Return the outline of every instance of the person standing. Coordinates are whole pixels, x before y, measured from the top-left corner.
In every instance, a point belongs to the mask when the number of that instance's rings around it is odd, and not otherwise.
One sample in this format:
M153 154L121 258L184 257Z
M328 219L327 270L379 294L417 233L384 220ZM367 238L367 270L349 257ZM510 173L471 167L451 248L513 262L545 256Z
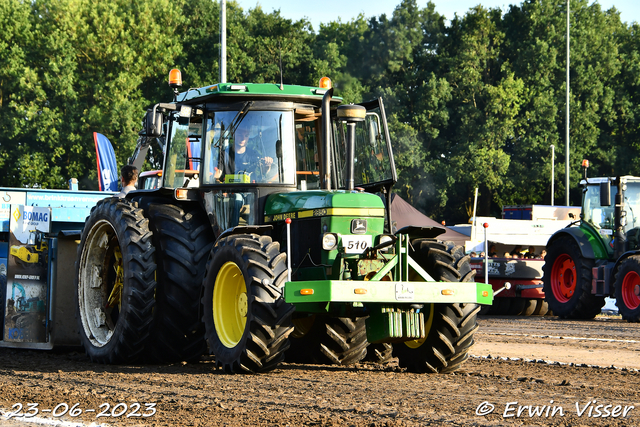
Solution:
M131 165L124 165L121 170L121 176L122 188L121 192L116 195L116 197L123 198L131 191L136 189L135 185L138 179L139 171L135 166Z
M533 246L529 246L528 251L525 255L524 257L533 259L534 258L538 258L537 254L535 252L535 247Z
M489 249L489 252L488 256L491 257L496 257L498 256L496 248L496 245L492 244Z

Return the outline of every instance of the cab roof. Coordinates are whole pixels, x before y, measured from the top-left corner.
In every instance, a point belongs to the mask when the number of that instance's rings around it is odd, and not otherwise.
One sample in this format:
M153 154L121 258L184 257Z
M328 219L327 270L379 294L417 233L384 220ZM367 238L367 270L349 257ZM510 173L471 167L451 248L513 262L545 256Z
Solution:
M218 83L213 85L197 88L192 88L177 95L177 103L190 103L214 99L219 97L256 98L293 101L298 100L315 103L321 102L323 97L327 90L317 87L290 85L281 85L270 83ZM340 103L343 98L333 96L332 103Z
M584 184L593 185L603 183L609 181L613 179L613 177L588 177L586 181L582 178L579 185L586 185ZM640 182L640 177L626 175L620 177L621 181L626 183L627 182Z

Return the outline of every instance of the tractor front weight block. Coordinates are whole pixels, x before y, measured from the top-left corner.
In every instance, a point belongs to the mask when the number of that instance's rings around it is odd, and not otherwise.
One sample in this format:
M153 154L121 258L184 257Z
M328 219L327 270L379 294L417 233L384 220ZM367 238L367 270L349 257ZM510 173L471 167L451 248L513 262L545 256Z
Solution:
M339 280L316 280L314 281L301 281L285 282L284 298L287 303L295 304L342 302L349 303L353 302L368 303L407 303L411 304L436 303L473 303L490 305L492 301L492 288L489 284L470 282L416 282L394 281L361 281Z
M367 339L370 343L391 342L400 342L404 341L425 339L426 333L424 318L424 313L406 305L405 307L397 306L382 306L372 310L366 320L366 327Z

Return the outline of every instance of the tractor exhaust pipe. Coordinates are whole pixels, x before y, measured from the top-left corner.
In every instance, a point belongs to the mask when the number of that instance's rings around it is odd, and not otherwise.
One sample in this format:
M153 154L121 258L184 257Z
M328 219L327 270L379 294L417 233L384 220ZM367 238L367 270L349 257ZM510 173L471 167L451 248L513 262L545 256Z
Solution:
M355 188L354 182L355 172L355 147L356 123L364 120L366 116L366 110L364 106L350 104L338 107L337 114L339 120L347 124L346 159L346 172L345 183L347 191L353 191Z
M330 107L330 103L333 93L333 88L329 88L323 96L322 105L322 127L323 149L323 168L324 176L323 187L326 191L331 189L331 159L330 155L331 149L331 128Z
M620 177L616 177L616 184L618 188L618 191L615 196L614 221L615 230L614 239L614 253L616 258L619 258L625 251L627 240L625 229L626 223L626 212L624 208L624 192Z

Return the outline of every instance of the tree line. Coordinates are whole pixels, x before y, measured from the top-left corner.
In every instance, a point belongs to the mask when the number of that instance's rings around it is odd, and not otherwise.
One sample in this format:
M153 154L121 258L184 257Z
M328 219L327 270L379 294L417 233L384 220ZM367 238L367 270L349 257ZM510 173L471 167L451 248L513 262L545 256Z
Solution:
M402 0L391 16L357 17L344 22L339 19L314 29L306 18L295 21L283 18L278 10L267 14L259 7L243 11L235 1L227 2L227 74L230 82L280 82L280 54L285 84L316 85L321 76L331 76L338 94L348 102L359 102L378 96L384 97L399 178L395 191L431 217L448 223L465 222L472 213L474 190L479 187L478 215L499 215L501 205L551 203L551 145L555 145L555 204L564 204L566 52L566 0L527 0L504 11L478 6L448 21L431 1L422 6L415 0ZM208 0L33 0L0 0L0 143L0 186L65 188L70 177L78 177L82 189L98 189L92 133L101 132L111 140L121 165L133 151L145 107L172 97L166 81L170 68L181 68L185 86L198 87L219 81L219 2ZM571 205L580 204L580 164L585 157L591 161L590 176L639 174L640 124L640 26L636 23L623 23L618 12L584 0L571 0L570 121Z

